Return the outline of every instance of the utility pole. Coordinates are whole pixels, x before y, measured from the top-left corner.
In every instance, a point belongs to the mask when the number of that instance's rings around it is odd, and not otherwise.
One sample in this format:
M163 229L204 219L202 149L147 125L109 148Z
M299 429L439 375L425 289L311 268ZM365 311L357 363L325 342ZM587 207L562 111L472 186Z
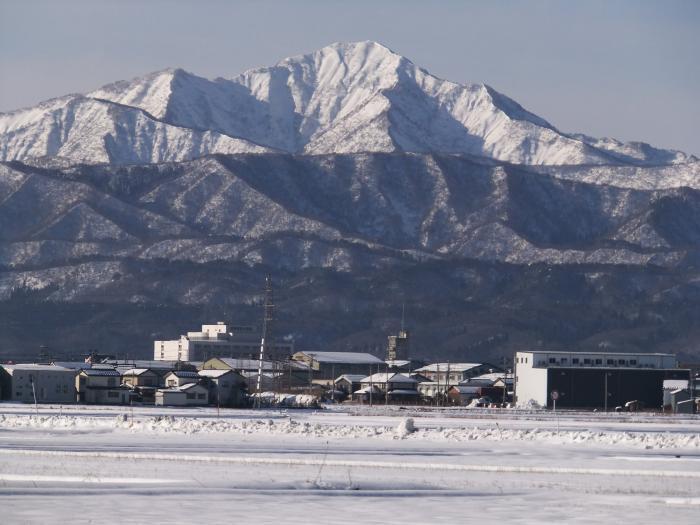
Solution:
M369 404L371 408L373 401L373 382L372 371L372 367L370 364L369 369L370 388L369 393Z
M604 377L604 411L607 412L608 410L608 376L609 372L606 371Z
M274 310L274 301L272 283L269 273L266 277L264 308L262 334L259 357L257 383L257 396L255 402L256 409L261 406L261 402L263 366L266 348L269 343Z
M436 375L437 379L436 396L436 406L440 406L440 364L436 362Z

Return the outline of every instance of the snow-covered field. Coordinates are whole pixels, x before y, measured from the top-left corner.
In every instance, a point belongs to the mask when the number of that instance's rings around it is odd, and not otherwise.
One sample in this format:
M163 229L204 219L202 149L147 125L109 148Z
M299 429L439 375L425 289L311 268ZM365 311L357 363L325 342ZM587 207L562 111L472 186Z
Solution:
M162 523L224 522L251 523L312 523L359 522L366 524L418 522L433 523L462 523L498 520L510 523L566 522L697 523L700 515L700 419L694 416L676 417L648 414L609 414L471 410L338 407L321 410L238 410L55 406L40 407L37 414L29 405L1 404L0 409L0 505L3 523L105 523L124 521Z

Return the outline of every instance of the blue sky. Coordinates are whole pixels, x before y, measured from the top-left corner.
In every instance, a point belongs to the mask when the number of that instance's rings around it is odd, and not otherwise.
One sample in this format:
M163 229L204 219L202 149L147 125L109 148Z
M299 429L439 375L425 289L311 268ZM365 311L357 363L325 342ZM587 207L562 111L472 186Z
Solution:
M231 77L248 68L273 64L283 57L308 52L335 41L378 40L436 75L460 82L486 82L564 130L647 142L700 155L700 2L690 0L642 1L613 0L563 1L365 1L299 0L295 1L75 0L0 0L0 111L10 110L71 92L84 92L114 80L129 78L168 67L180 67L205 77Z

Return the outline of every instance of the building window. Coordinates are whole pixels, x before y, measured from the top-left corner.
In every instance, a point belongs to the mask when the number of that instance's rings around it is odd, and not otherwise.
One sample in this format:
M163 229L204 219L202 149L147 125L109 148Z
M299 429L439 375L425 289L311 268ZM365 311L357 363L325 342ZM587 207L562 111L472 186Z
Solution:
M567 358L561 358L561 364L566 364L568 360Z
M195 399L195 394L193 393L187 393L186 396L187 399Z
M637 365L637 360L635 359L631 359L629 363L631 365Z
M572 358L572 363L575 364L579 364L579 358Z
M607 365L614 365L614 360L612 359L607 359L607 362L606 360Z
M549 362L550 364L554 364L556 363L556 359L554 358L549 358Z
M589 358L584 358L584 364L589 365L591 364L591 359Z
M202 400L206 398L205 394L201 393L203 394L198 394L198 399Z
M626 360L622 359L619 359L618 362L619 365L624 365L626 364Z
M598 365L602 365L602 359L598 358L599 359L595 359L595 364Z

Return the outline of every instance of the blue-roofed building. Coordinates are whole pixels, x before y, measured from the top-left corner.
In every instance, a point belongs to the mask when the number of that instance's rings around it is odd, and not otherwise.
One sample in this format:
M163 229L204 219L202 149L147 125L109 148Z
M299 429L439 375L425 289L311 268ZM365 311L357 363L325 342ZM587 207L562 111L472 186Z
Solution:
M77 401L92 404L125 404L129 402L130 388L121 384L121 375L117 370L108 368L88 368L80 371L76 378Z
M174 370L166 375L164 379L165 386L169 388L178 388L185 385L185 384L196 383L200 380L200 376L196 371L182 370Z

